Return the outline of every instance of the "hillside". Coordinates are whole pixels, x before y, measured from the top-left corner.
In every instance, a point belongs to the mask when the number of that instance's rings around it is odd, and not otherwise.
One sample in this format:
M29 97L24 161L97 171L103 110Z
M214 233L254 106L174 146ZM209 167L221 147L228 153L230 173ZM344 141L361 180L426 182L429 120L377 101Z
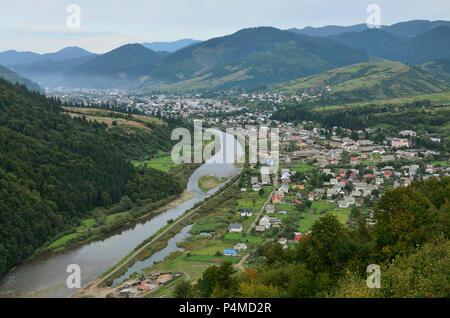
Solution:
M397 62L373 62L369 63L362 63L336 69L317 75L299 79L284 83L272 86L273 90L282 91L285 93L296 92L303 92L311 88L324 88L327 86L331 86L331 91L325 93L324 102L349 102L410 96L421 94L434 93L444 91L450 89L450 82L449 77L436 76L422 69Z
M319 73L340 66L347 65L368 60L367 55L359 51L338 45L330 45L326 42L321 43L310 37L268 27L261 27L241 30L231 35L213 39L185 48L174 53L161 60L157 65L142 73L145 77L141 87L148 90L159 89L179 90L221 88L226 89L240 87L253 87L287 80Z
M25 77L30 78L44 86L60 86L63 84L64 74L96 57L97 56L92 54L85 56L69 59L70 60L54 61L48 60L29 64L19 65L15 65L11 66L12 69L21 75Z
M36 91L42 91L42 88L36 83L26 78L21 77L21 76L7 68L1 65L0 66L0 78L2 78L13 84L17 83L23 85L25 85L29 90Z
M63 80L65 84L69 84L73 86L80 87L108 88L130 84L137 80L136 73L140 70L140 65L148 63L153 63L167 55L163 53L158 53L146 48L139 44L128 44L96 57L68 71L64 75Z
M372 29L359 32L350 32L328 37L326 39L342 45L361 50L371 55L395 61L412 64L420 64L438 59L450 58L450 26L439 26L413 37L407 37L393 34L384 29Z
M119 125L110 127L97 121L90 121L82 116L76 119L66 116L59 102L29 91L22 87L0 80L0 276L7 270L31 256L35 250L64 232L80 225L80 220L91 215L93 209L99 207L108 207L123 200L134 206L139 199L155 202L180 193L182 189L176 179L166 173L151 168L139 170L130 163L129 159L138 159L161 150L167 151L171 149L170 134L171 128L150 122L142 122L151 132L135 127L133 133L120 127L123 122L117 114Z
M398 37L412 37L417 36L431 30L436 27L441 26L446 26L450 27L450 21L436 20L438 21L420 20L413 20L409 21L401 22L388 26L383 24L379 29ZM333 36L350 32L359 32L369 30L366 23L356 24L357 25L343 26L331 25L320 27L313 27L309 26L302 29L294 28L287 30L296 33L304 34L309 36L324 37Z
M10 50L2 52L0 52L0 64L9 66L12 65L24 65L41 62L46 62L50 61L55 62L73 59L87 56L92 55L96 55L88 51L78 47L67 47L65 48L53 53L40 54L32 52L19 52L14 50Z
M450 74L450 59L439 59L434 61L433 61L423 64L421 67L427 70L439 73L445 73Z

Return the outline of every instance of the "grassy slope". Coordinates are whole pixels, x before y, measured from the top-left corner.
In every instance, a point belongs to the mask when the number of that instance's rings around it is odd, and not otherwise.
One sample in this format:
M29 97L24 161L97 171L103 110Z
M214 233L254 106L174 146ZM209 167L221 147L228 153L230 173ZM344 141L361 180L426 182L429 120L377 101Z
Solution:
M339 68L320 74L298 79L292 81L279 84L273 86L273 90L282 91L286 93L300 91L316 87L324 87L328 85L332 86L331 96L337 93L346 93L359 94L362 92L369 94L368 99L384 99L398 97L414 96L415 95L441 92L450 89L450 84L447 78L439 77L418 68L412 67L402 63L385 61L381 62L361 63Z

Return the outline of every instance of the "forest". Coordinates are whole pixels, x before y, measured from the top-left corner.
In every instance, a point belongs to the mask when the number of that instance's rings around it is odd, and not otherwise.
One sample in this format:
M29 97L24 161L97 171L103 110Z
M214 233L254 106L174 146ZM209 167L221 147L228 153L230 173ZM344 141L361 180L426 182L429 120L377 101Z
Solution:
M367 225L364 217L359 217L356 228L346 228L333 214L326 214L314 223L311 234L300 240L295 248L285 249L277 242L266 242L255 252L266 258L264 263L254 268L246 268L243 273L238 272L229 261L206 268L196 285L191 285L188 281L181 282L176 286L175 297L231 297L254 298L289 297L450 297L449 279L450 245L448 240L450 227L450 177L445 177L440 180L433 178L423 181L417 181L407 187L400 187L386 192L374 209L374 216L376 223L372 228ZM378 264L381 269L381 288L369 289L366 284L367 268L371 264Z
M48 98L36 92L28 91L25 86L11 84L0 79L0 276L14 266L32 256L35 250L59 234L70 229L97 207L107 207L119 202L125 195L134 202L138 200L157 201L182 192L182 186L174 176L151 168L137 169L128 160L133 157L154 154L159 150L168 151L172 147L170 139L171 124L159 126L148 123L152 132L128 134L119 129L109 128L105 124L80 118L72 119L63 113L62 104L58 99Z

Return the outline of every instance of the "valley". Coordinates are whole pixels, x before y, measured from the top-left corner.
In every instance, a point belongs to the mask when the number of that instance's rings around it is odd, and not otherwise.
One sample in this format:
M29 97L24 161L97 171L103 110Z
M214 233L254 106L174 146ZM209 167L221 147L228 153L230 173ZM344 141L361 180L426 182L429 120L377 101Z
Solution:
M417 298L449 297L450 161L450 21L413 20L370 28L365 24L282 29L269 26L239 28L219 36L197 41L196 33L180 40L147 42L138 37L114 42L113 49L98 53L74 45L50 53L10 50L0 52L0 297L89 298ZM373 290L366 285L367 266L376 263L383 272L383 286ZM81 267L80 285L72 289L67 282L69 264ZM186 156L184 163L175 159Z

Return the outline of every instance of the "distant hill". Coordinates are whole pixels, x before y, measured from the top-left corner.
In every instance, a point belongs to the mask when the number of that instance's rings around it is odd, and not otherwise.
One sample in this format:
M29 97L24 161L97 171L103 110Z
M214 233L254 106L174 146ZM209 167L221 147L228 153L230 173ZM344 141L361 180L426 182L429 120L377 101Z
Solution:
M401 22L389 26L383 25L379 29L387 32L393 35L403 37L412 37L417 36L431 30L432 29L439 26L450 26L450 21L436 20L438 21L420 20L413 20L411 21ZM306 27L302 29L293 28L288 30L291 32L320 37L326 37L351 32L361 32L369 29L365 23L348 26L340 26L332 25L320 27Z
M14 65L10 67L22 76L29 78L35 81L41 85L50 87L61 86L63 83L65 73L92 59L98 55L91 54L91 55L84 56L67 60L57 61L51 61L47 60L45 61L22 65Z
M387 27L383 28L383 30L397 36L410 37L414 37L420 35L433 29L440 26L445 26L450 27L450 21L436 20L438 21L420 20L411 20L413 21L400 22Z
M240 87L251 87L279 82L319 73L337 67L367 61L369 57L363 52L340 45L330 44L325 41L319 41L310 37L269 27L254 28L244 29L227 36L211 39L183 49L169 55L154 65L142 68L141 87L148 90L159 89L175 90L208 89L217 88L226 89Z
M419 64L438 59L446 59L450 58L450 26L440 26L410 39L402 45L402 47L394 52L394 59L400 61L413 64Z
M89 52L88 51L78 47L68 47L53 53L40 54L32 52L20 52L13 50L5 51L0 53L0 64L9 66L14 65L22 65L35 63L39 62L56 61L60 61L72 59L87 56L94 54Z
M380 57L391 60L414 64L420 64L437 59L450 58L450 27L446 26L439 26L414 37L403 37L392 34L384 30L376 29L367 30L360 32L349 32L324 38L339 44L365 51L367 54Z
M401 48L407 40L406 38L393 35L383 30L377 29L368 29L360 32L349 32L327 37L328 40L357 49L364 50L367 54L375 56L389 59L393 58L393 53Z
M437 60L425 63L421 67L427 70L439 73L445 73L450 74L450 59L439 59Z
M3 65L10 66L8 65L26 64L31 63L38 62L40 58L40 54L32 52L19 52L15 50L7 50L9 51L0 52L0 64Z
M140 65L156 62L168 54L164 53L159 53L146 48L139 44L127 44L104 54L98 56L86 62L81 64L66 72L63 77L63 82L68 85L80 87L108 88L132 84L137 80L137 73L140 69Z
M43 91L41 87L36 83L26 78L21 77L21 76L5 67L1 65L0 66L0 78L2 78L11 83L16 83L21 84L26 86L29 90L34 91L42 92Z
M203 41L191 39L182 39L177 41L171 42L158 42L142 43L143 46L157 52L165 51L171 53L192 45L202 42Z
M337 35L348 32L360 32L368 29L367 24L360 24L349 26L342 26L332 25L320 27L313 27L309 26L302 29L292 28L287 31L306 35L318 37L325 37L335 35Z
M299 92L303 92L311 88L324 88L327 86L331 86L331 91L324 94L324 98L328 103L339 102L353 102L367 100L392 98L440 92L450 89L450 76L436 76L420 68L396 62L372 62L370 63L362 63L335 69L321 74L299 79L284 83L272 86L274 90L286 93Z

